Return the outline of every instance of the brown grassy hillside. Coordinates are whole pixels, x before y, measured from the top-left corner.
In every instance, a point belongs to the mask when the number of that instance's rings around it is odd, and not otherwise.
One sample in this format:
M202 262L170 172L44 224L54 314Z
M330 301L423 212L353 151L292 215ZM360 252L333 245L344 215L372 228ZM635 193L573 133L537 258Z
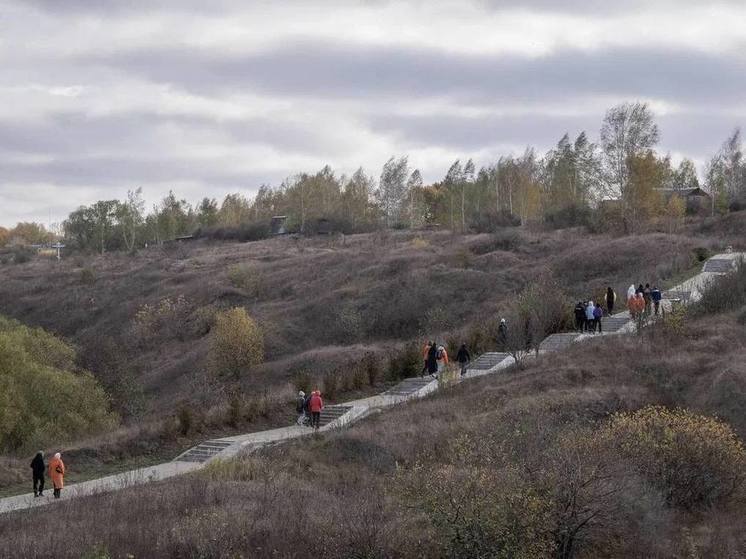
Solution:
M725 313L691 312L686 320L670 320L635 335L600 338L526 364L526 368L463 383L431 398L387 411L344 431L267 450L259 455L212 467L197 475L115 494L61 503L55 510L53 531L45 509L11 516L0 522L0 555L74 557L91 550L116 556L295 557L658 557L742 557L746 552L742 528L746 499L743 476L743 445L738 458L718 453L717 430L673 447L668 468L645 467L655 447L635 458L599 435L615 414L654 405L688 408L697 414L714 415L726 420L742 440L745 435L746 290L731 285L723 291L741 293L729 298ZM687 432L671 431L661 441L675 441ZM722 445L736 448L740 442L722 439Z
M540 233L508 229L496 235L456 236L442 232L384 232L343 237L302 239L286 237L244 244L206 241L146 249L133 256L118 254L92 257L74 256L59 262L35 258L31 263L0 266L0 312L32 325L39 325L76 343L82 366L95 372L113 396L115 407L126 417L143 409L151 418L169 414L185 402L209 402L223 396L220 382L205 374L209 323L215 310L244 305L265 331L266 362L244 380L243 391L283 385L301 372L320 378L326 370L358 360L370 348L385 361L398 344L445 333L499 314L526 285L542 276L555 276L573 298L600 293L609 282L621 292L632 281L665 281L697 266L697 256L724 244L721 236L690 233L686 235L650 234L618 239L574 230ZM154 328L144 333L135 319L146 304L156 310L166 301L172 310L157 317Z

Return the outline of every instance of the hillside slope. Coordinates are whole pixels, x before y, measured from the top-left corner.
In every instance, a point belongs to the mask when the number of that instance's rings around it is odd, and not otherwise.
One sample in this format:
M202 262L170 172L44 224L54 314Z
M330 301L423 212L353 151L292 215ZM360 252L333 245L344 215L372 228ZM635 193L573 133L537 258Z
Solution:
M58 516L59 537L37 531L43 510L10 516L0 526L0 554L76 557L83 551L145 557L157 549L160 555L225 557L234 556L414 557L429 556L478 557L739 557L746 553L746 540L741 529L746 503L743 475L746 453L741 442L746 435L746 293L742 274L737 283L720 290L716 301L633 335L599 338L527 363L524 368L464 383L426 399L368 419L346 431L286 445L212 467L199 474L153 486L63 504L64 514ZM626 440L619 448L608 436L612 425L634 426L630 412L648 408L646 437ZM723 425L689 415L667 427L661 440L655 423L677 416L649 405L687 408L694 414L721 417ZM647 461L662 450L666 469ZM647 451L637 456L628 450L640 444ZM663 446L649 446L647 440L663 442ZM158 524L143 521L157 516Z
M116 409L126 417L136 396L147 414L156 417L171 413L184 402L208 404L223 393L206 389L215 383L205 373L210 318L217 309L244 305L265 331L266 362L245 379L244 390L282 386L300 372L320 378L326 370L358 360L368 348L385 357L402 342L443 334L497 316L526 285L550 273L574 297L597 295L610 283L621 292L632 281L663 281L692 269L709 248L722 245L723 240L705 235L648 234L621 239L570 230L548 233L533 233L510 229L496 235L456 236L440 232L402 232L305 239L286 237L245 244L198 241L187 244L151 248L132 256L119 254L91 257L77 256L58 262L37 259L27 264L0 266L0 312L66 337L79 347L80 364L98 376L113 396ZM137 318L143 308L156 314L156 328L143 332ZM165 302L170 311L157 316Z

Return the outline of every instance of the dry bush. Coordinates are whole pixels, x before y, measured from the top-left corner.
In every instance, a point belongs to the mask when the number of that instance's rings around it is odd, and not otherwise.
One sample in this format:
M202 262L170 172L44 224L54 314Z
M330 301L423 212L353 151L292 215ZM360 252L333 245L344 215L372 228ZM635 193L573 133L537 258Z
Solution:
M191 311L192 306L183 294L173 298L167 297L160 300L156 305L146 304L141 305L134 317L133 324L133 333L138 343L145 345L152 344L160 340L174 338L181 340L185 339L186 333L185 323Z
M417 376L421 374L423 367L423 358L419 349L413 344L409 344L391 356L386 375L386 379L390 381L397 381L405 378Z
M702 294L702 298L692 306L692 312L696 314L712 314L733 311L739 309L746 304L746 264L739 262L735 272L717 277L708 286Z
M729 426L713 418L694 414L684 410L670 410L652 405L634 413L624 413L613 416L604 434L650 483L661 491L666 502L690 510L725 504L735 496L742 496L746 471L746 448Z
M255 298L259 298L264 295L266 288L266 282L263 273L255 265L239 264L228 269L228 278L233 286L244 291L249 296Z
M215 319L215 325L212 330L208 358L211 370L217 375L230 375L237 378L248 371L254 366L262 362L264 354L262 333L255 321L251 318L243 307L238 307L218 313Z

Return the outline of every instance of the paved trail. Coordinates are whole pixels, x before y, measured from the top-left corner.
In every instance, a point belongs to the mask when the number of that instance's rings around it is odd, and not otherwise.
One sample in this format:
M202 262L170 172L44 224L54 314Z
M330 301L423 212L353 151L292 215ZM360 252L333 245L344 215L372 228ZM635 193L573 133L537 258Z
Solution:
M306 427L294 425L287 427L206 441L177 457L174 461L66 486L62 493L62 500L120 490L131 486L158 481L202 469L211 460L229 458L243 452L250 452L264 446L311 435L313 431ZM438 389L438 381L429 377L407 379L380 395L327 407L322 418L321 432L341 428L361 419L374 412L412 399L424 397ZM664 292L664 302L670 305L670 299L681 299L685 302L696 301L713 278L733 270L737 260L746 258L746 253L727 253L714 256L705 263L701 273ZM593 338L597 335L616 335L634 331L634 324L628 312L623 312L603 319L603 334L587 334L569 333L555 334L545 339L540 346L540 353L559 351L574 343ZM495 373L508 367L514 363L513 357L505 353L487 353L478 357L470 366L463 379L467 379ZM35 498L30 494L0 499L0 514L53 503L50 490L47 497Z

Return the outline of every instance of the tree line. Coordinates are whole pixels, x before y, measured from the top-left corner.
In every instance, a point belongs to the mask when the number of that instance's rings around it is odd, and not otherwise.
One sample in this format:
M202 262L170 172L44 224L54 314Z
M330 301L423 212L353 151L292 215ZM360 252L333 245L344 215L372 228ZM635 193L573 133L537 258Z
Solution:
M736 129L704 167L701 184L695 164L687 158L674 167L669 156L656 152L660 132L649 106L636 101L615 106L606 112L596 144L585 131L573 138L566 134L543 156L530 146L521 155L508 155L478 169L471 159L456 159L441 180L424 185L421 171L411 166L406 156L389 158L377 178L360 168L350 175L338 175L329 165L314 173L298 173L276 187L262 185L252 200L240 194L230 194L221 201L206 197L195 205L176 197L172 192L147 212L140 188L129 192L125 200L103 200L74 210L63 224L64 236L67 243L85 251L133 250L148 243L159 243L195 233L228 237L258 238L267 235L272 216L286 216L286 230L312 234L322 220L332 230L350 233L382 228L444 227L460 233L487 231L506 225L538 221L559 227L585 224L592 213L613 208L614 218L623 222L625 230L634 230L650 219L661 216L681 217L686 209L680 198L661 193L702 187L712 195L711 213L746 208L746 174L740 130ZM0 229L0 246L17 238L36 243L49 233L36 224L19 224L15 230Z

